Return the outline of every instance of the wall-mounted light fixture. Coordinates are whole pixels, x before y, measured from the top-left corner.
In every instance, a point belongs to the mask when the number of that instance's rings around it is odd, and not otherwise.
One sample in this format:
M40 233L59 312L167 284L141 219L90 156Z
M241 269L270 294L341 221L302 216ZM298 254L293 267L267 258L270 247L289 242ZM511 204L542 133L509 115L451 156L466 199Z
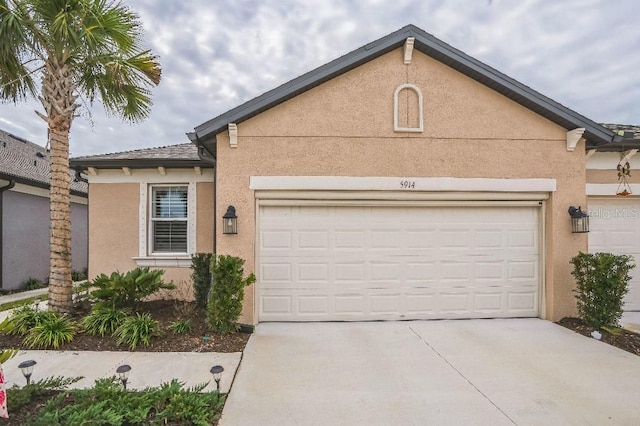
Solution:
M585 233L589 232L589 216L586 212L582 211L581 206L577 207L571 206L568 211L570 215L571 219L572 227L572 233Z
M227 210L223 217L223 234L237 234L237 218L236 211L234 206L228 206Z

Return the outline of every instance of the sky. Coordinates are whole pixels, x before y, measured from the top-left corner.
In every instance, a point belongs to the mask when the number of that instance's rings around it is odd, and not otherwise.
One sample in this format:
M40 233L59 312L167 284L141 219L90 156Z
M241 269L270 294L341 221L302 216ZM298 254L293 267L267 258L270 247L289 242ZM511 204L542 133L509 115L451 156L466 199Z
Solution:
M163 73L161 84L152 91L154 103L150 117L138 124L128 124L115 117L106 116L101 104L84 105L72 126L70 138L71 157L122 151L189 142L185 134L200 124L298 76L411 23L456 48L597 122L628 124L640 124L640 8L639 0L301 0L123 0L141 18L147 46L160 57ZM0 129L44 146L46 142L46 123L33 112L42 108L37 101L19 104L0 104Z

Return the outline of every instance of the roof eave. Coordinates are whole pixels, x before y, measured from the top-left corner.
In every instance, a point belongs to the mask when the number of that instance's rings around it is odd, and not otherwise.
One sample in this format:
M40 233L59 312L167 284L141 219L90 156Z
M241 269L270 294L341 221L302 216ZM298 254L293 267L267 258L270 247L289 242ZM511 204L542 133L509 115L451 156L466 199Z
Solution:
M177 159L121 159L79 160L72 159L70 162L72 168L77 169L84 169L91 167L102 169L117 169L125 167L133 169L138 169L162 167L169 168L190 168L194 167L211 168L211 164L199 159L195 160Z

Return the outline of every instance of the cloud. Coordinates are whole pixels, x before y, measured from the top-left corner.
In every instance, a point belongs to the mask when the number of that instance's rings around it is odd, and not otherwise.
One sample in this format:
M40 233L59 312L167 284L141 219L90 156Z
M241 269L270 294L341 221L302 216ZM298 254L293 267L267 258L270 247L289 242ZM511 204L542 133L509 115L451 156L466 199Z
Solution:
M163 68L163 81L154 91L154 105L150 119L136 125L128 125L113 117L106 117L99 104L91 107L91 121L81 116L74 121L71 134L72 156L100 153L187 142L185 134L201 123L269 90L411 22L455 47L595 121L640 124L640 57L637 53L640 28L634 17L640 15L640 2L629 0L606 2L595 0L565 0L558 2L543 0L508 1L427 0L363 1L326 0L321 2L236 0L210 2L203 0L167 1L147 0L124 0L143 21L146 42L160 58ZM46 125L32 111L40 108L36 101L18 106L0 104L0 127L41 144L46 144Z

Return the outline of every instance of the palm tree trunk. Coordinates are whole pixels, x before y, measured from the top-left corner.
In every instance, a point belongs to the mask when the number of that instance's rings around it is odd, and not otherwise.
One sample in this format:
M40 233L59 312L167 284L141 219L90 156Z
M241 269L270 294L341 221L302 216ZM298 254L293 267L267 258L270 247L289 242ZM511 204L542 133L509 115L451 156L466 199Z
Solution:
M46 110L49 131L51 180L50 184L50 266L49 277L49 298L48 303L51 310L58 312L70 312L72 307L71 248L70 198L69 147L69 132L76 107L73 82L69 68L60 61L51 58L46 66L43 78L43 96L41 101Z

